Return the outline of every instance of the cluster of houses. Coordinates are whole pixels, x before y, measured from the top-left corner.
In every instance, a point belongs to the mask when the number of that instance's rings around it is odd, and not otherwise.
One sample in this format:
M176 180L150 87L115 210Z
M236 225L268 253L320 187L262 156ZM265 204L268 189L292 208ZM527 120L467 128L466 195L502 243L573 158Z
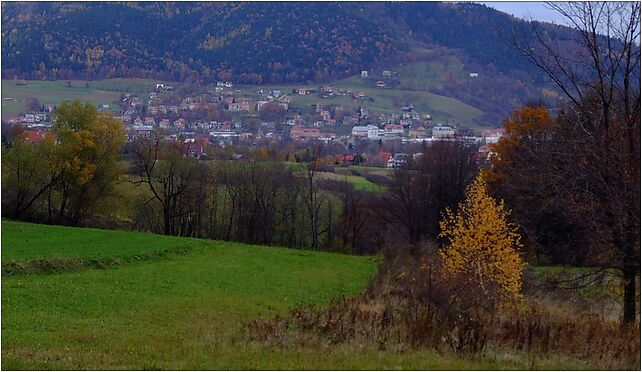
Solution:
M50 126L51 118L49 112L31 112L15 117L9 117L6 121L10 124L20 124L28 128L45 128Z
M374 86L381 89L386 88L390 85L392 76L398 73L390 70L382 70L380 76L376 76L376 74L370 74L368 70L363 70L360 75L362 79L366 79L374 81Z
M130 93L125 93L122 98L121 103L122 108L121 113L117 118L121 119L126 125L129 139L133 140L142 137L150 136L155 129L164 129L174 133L183 134L193 132L225 132L227 137L234 137L228 133L242 128L240 122L208 120L207 113L213 110L223 109L232 113L248 113L259 110L265 103L275 100L286 109L290 101L281 96L270 96L264 101L260 100L256 102L248 98L238 98L228 94L215 95L208 93L182 98L180 103L172 105L164 104L158 93L173 91L173 87L158 83L156 91L149 92L146 103L139 97ZM216 92L233 87L232 82L219 82L216 86Z
M357 141L401 141L401 143L428 142L443 140L467 141L486 146L497 141L502 134L499 130L483 132L481 136L464 132L450 125L441 124L433 125L431 116L425 113L417 113L411 103L401 103L397 113L370 113L367 106L359 102L357 107L347 109L337 105L327 106L323 99L338 96L347 96L359 101L370 99L366 93L327 85L314 89L303 87L286 92L276 89L258 89L251 93L235 90L231 81L219 81L212 91L177 98L173 85L159 83L154 90L141 97L132 93L122 93L117 118L125 123L126 132L129 140L151 137L154 132L160 130L167 139L182 139L186 155L203 156L206 143L222 147L241 144L255 145L257 140L306 142L317 141L328 143L353 143ZM50 113L56 107L46 104L40 112L24 114L8 121L22 124L27 128L47 130L51 125ZM260 121L258 114L267 103L277 104L288 114L280 123ZM290 109L293 96L317 94L320 99L314 104L312 112L295 112ZM382 161L392 167L400 166L409 158L404 154L391 155ZM375 77L377 86L382 88L395 72L385 70ZM109 105L99 105L98 111L113 111ZM225 111L226 115L211 116L213 112ZM362 78L369 78L369 71L361 71Z
M402 143L421 142L428 142L448 140L455 141L465 141L482 145L489 145L497 142L503 133L503 129L491 129L483 131L480 135L476 135L456 130L456 129L446 125L438 124L429 129L422 126L406 126L398 124L386 124L382 126L371 125L361 126L353 126L351 134L352 138L373 141L378 141L401 140Z
M390 140L407 138L412 139L440 140L441 139L455 138L455 129L445 125L437 125L432 128L429 135L429 131L423 126L411 126L406 127L400 124L386 124L381 127L373 125L361 126L354 126L351 133L352 137L370 140Z

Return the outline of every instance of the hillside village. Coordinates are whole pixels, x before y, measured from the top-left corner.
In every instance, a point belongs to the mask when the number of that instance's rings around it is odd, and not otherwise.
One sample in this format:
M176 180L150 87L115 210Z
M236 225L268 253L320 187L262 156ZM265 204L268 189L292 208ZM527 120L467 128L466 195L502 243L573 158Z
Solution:
M463 141L480 146L480 152L488 154L489 145L499 140L502 129L489 129L477 133L460 123L443 123L434 121L429 113L416 111L411 103L402 103L396 112L373 112L365 103L372 100L365 92L337 87L329 84L314 88L306 86L287 91L257 87L236 87L231 81L219 81L215 85L192 92L177 92L175 86L157 82L155 89L143 95L127 92L122 93L118 105L98 104L98 111L111 113L125 124L128 141L151 137L155 131L164 139L185 142L185 154L201 158L207 156L207 146L224 148L230 146L259 147L266 144L302 144L313 141L339 145L338 155L350 155L355 159L379 157L380 160L370 165L398 167L406 155L406 145L425 144L440 140ZM51 114L55 106L46 102L38 112L29 112L17 117L8 118L8 124L19 124L36 133L48 131L51 126ZM363 70L360 79L380 89L385 89L395 72L385 70L376 77ZM292 97L302 97L314 103L303 109L292 105ZM354 106L344 107L331 101L333 97L349 97ZM42 136L32 134L27 137L36 139Z
M2 2L1 201L2 334L0 364L10 370L641 370L640 318L641 232L641 2L602 1L509 3L431 2L6 2Z

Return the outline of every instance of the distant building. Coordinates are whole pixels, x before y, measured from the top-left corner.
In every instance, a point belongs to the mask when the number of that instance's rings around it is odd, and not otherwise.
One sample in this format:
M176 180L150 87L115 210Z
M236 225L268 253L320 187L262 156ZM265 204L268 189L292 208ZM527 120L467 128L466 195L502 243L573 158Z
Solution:
M353 137L361 137L366 138L368 135L368 126L354 126L351 133Z
M375 140L380 138L380 131L378 127L373 125L369 125L365 126L354 126L352 129L352 136L358 138L367 138L370 140Z
M382 76L387 77L391 77L392 73L391 75L391 71L387 70L383 70L382 72Z
M361 70L361 77L363 78L367 78L368 76L368 71L363 70L362 72Z
M319 128L306 128L296 125L291 128L290 135L291 138L298 141L304 141L321 137L321 134Z
M363 100L368 97L367 96L366 93L362 92L356 92L353 94L353 98L361 100Z
M257 100L256 107L257 111L261 110L261 109L264 105L268 103L268 101L263 100L259 100L258 102Z
M359 118L362 119L367 119L369 114L368 111L369 110L365 107L360 107L359 110Z
M439 139L446 138L451 138L455 136L455 132L454 129L448 126L444 126L438 125L439 126L435 126L432 130L432 137L435 138Z
M206 155L205 151L205 147L206 141L202 139L197 140L193 139L186 139L182 147L183 155L199 158Z
M139 125L132 127L132 130L129 135L129 139L132 140L140 138L151 138L151 137L153 133L153 127L148 125Z
M479 74L474 72L471 72L469 75L470 78L478 78L479 76Z
M47 134L46 132L36 131L24 131L23 134L24 138L23 142L30 142L34 144L38 143L45 139L45 137Z
M404 131L403 126L394 124L388 124L384 126L385 134L385 135L392 136L399 136L404 134Z
M237 102L229 103L228 105L229 111L236 112L246 111L250 111L251 105L252 107L252 102L248 100L243 100L243 102Z
M398 153L388 160L387 165L388 168L400 168L407 163L409 156L408 154L402 153Z
M492 144L496 143L501 138L504 133L504 129L502 128L498 128L496 129L492 129L484 130L482 134L484 139L484 142L489 145Z
M415 128L413 128L409 130L409 137L414 138L421 138L426 137L427 133L425 128L421 126Z

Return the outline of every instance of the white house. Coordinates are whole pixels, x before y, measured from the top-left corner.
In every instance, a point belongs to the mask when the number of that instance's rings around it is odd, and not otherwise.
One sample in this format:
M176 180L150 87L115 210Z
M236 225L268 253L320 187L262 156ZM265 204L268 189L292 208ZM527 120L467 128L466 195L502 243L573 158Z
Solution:
M379 133L379 127L372 125L365 126L354 126L352 129L352 136L354 137L367 138L371 140L378 139L380 138Z
M454 129L450 127L446 126L438 125L439 126L435 126L432 130L432 134L433 138L441 139L442 138L450 138L454 137L455 133Z

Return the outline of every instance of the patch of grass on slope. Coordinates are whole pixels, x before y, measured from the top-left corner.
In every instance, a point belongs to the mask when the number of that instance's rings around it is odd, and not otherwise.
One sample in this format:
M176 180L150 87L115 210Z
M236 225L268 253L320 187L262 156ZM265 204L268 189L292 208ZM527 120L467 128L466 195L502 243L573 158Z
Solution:
M209 248L167 260L142 262L106 270L95 270L49 275L30 275L2 278L2 357L5 368L150 368L157 366L176 368L208 366L224 368L226 364L216 356L243 362L237 356L237 348L229 345L243 330L243 321L256 316L284 313L288 308L301 303L326 304L334 297L353 294L361 290L376 269L376 259L279 248L175 238L146 234L56 227L3 221L3 257L29 258L69 254L80 257L98 253L109 256L144 250L143 244L170 246L178 241L191 243L205 242ZM19 252L10 248L12 243L21 242L23 250ZM230 346L220 350L221 344ZM35 243L29 251L29 242Z
M209 242L197 239L162 236L149 233L94 229L90 228L74 228L70 227L41 225L7 220L3 220L1 240L2 244L2 251L1 256L3 261L10 260L22 261L60 257L73 258L93 258L97 257L110 258L117 258L139 254L143 254L168 250L184 247L201 247Z
M14 100L10 102L2 101L2 116L13 115L26 111L25 105L27 98L34 97L38 99L41 104L53 104L57 105L67 100L71 100L78 99L88 101L94 104L108 104L113 107L119 99L119 93L97 89L90 85L86 86L86 82L77 81L73 81L71 87L67 87L65 81L20 81L8 80L2 79L2 98L10 97Z
M381 192L385 191L385 187L379 185L369 181L365 177L361 176L341 174L336 173L324 172L318 172L317 174L319 178L324 179L328 179L338 181L342 181L347 182L353 185L356 190L365 191L377 192Z
M41 104L53 104L57 105L67 100L78 99L88 101L94 104L109 104L112 109L116 109L120 96L120 92L130 91L144 98L148 92L154 90L158 81L145 79L110 79L93 81L75 80L70 81L71 86L67 86L67 80L46 81L30 80L16 80L2 79L2 98L10 97L14 100L10 102L2 101L2 116L15 115L26 111L25 105L28 97L36 97Z

